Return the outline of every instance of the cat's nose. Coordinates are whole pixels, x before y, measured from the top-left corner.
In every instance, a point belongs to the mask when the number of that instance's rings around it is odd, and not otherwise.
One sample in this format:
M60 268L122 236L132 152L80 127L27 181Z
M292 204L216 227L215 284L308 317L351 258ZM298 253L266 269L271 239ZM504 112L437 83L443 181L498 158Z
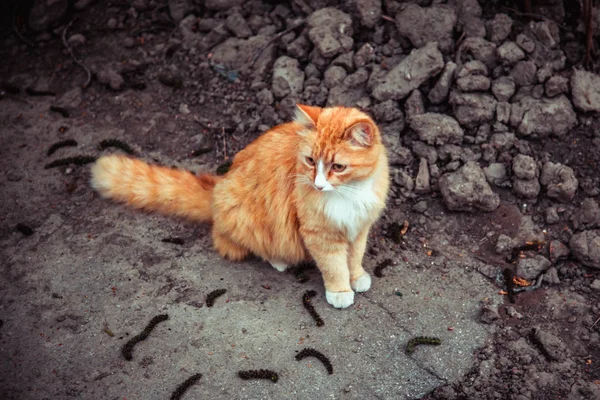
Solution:
M319 173L315 176L314 185L318 190L323 190L327 185L327 181L323 174Z

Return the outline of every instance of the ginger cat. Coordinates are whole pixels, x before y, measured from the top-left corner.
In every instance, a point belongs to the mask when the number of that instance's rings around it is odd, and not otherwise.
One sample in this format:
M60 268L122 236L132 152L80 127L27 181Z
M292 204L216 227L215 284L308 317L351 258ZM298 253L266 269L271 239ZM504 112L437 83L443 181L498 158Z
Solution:
M327 301L336 308L345 308L354 303L354 292L365 292L371 287L371 276L361 267L369 230L384 209L389 188L389 173L388 160L377 126L371 118L357 109L340 107L322 108L298 104L294 121L274 127L262 135L235 156L229 172L222 177L205 174L195 175L189 172L147 164L140 160L114 155L101 157L92 168L91 184L101 195L140 208L212 223L212 236L216 250L228 260L240 261L252 253L266 260L280 272L290 266L313 258L323 276Z

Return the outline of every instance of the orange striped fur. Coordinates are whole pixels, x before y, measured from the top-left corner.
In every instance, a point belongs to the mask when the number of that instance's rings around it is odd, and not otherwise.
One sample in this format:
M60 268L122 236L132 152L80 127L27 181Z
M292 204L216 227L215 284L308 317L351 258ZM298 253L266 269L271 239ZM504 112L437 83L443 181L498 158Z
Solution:
M336 307L343 308L353 303L354 291L367 291L370 286L370 276L363 270L362 261L370 227L377 220L385 205L389 187L388 161L377 127L370 117L356 109L340 107L322 108L299 105L295 121L272 128L237 154L228 173L223 178L205 174L196 176L188 172L147 164L142 161L114 155L100 158L92 168L92 185L101 195L141 208L200 221L211 221L214 246L223 257L238 261L253 253L268 261L279 270L306 260L314 259L324 278L327 301Z

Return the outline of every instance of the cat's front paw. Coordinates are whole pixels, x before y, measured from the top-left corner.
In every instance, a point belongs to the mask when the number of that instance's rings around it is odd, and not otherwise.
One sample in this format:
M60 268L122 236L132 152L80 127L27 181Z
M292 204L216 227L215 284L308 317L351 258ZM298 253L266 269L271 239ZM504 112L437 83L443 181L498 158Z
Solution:
M365 292L369 290L371 286L371 278L369 274L365 273L353 281L351 283L351 287L357 292Z
M332 292L326 290L326 299L329 304L336 308L345 308L353 304L354 300L354 291L342 292Z

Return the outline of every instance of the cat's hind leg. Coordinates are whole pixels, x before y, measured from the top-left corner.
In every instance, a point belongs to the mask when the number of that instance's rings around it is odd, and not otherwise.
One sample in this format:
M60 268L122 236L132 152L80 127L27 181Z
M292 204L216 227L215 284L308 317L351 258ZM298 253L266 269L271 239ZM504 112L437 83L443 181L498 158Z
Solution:
M250 253L250 251L234 242L223 234L217 233L213 228L213 242L214 246L221 256L229 260L234 261L240 261L246 258Z
M289 266L290 265L280 261L271 260L267 261L271 264L271 266L280 272L284 272Z

